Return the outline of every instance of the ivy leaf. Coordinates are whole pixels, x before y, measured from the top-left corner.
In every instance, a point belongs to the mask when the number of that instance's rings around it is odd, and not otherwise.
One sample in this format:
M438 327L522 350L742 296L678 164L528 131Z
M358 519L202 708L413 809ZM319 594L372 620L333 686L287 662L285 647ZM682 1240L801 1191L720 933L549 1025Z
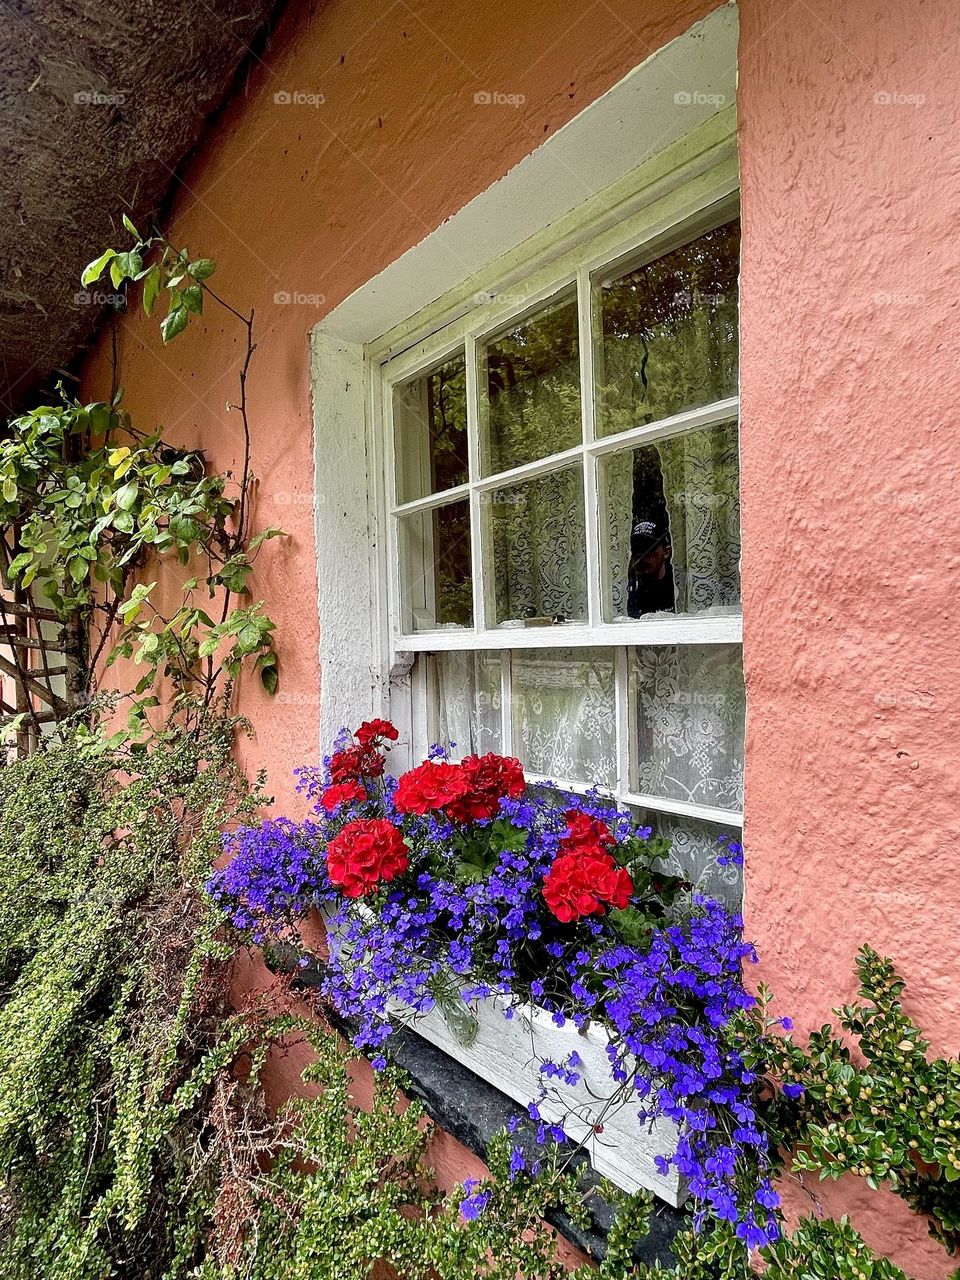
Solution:
M164 344L169 342L185 329L188 321L188 312L185 306L181 305L173 308L161 323L161 334Z
M108 249L96 259L87 265L81 275L81 285L85 287L99 279L105 268L117 255L116 250Z

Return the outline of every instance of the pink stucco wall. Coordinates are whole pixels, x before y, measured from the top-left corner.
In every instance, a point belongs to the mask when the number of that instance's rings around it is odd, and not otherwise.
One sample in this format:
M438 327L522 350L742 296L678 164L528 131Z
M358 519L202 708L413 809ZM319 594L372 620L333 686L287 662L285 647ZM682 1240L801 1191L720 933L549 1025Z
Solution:
M960 176L957 8L948 2L910 6L910 18L878 0L840 4L745 4L741 9L739 97L744 237L741 308L743 567L749 734L746 784L747 920L781 1013L791 1013L805 1032L855 993L854 955L862 940L895 957L909 983L909 1005L940 1051L960 1050L960 969L957 938L960 733L960 651L955 641L960 533L960 440L953 426L960 385L956 348ZM946 1275L949 1269L892 1197L879 1212L876 1197L858 1183L831 1195L827 1204L859 1202L856 1220L868 1237L918 1276Z
M741 7L739 82L743 184L742 348L745 652L749 697L747 780L747 914L781 1010L807 1029L852 993L854 952L863 939L896 956L911 984L911 1002L940 1048L958 1049L958 972L953 922L960 904L960 879L955 875L960 654L950 634L960 543L956 496L960 450L950 415L960 389L955 349L958 153L957 36L954 0L931 0L901 12L875 0L747 0ZM244 752L250 767L264 765L280 809L298 812L289 770L317 750L318 684L308 331L333 306L482 190L646 56L715 6L712 0L581 3L503 0L456 6L435 0L374 10L360 0L296 10L181 178L172 216L173 237L219 262L218 286L239 308L256 308L259 340L250 386L259 523L281 523L290 539L266 546L254 584L278 622L283 684L275 701L244 680L239 701L257 730ZM218 467L237 464L236 418L226 413L241 335L211 314L201 330L165 349L141 316L123 323L123 374L128 406L141 422L206 449ZM945 1276L949 1268L899 1202L857 1186L834 1189L828 1206L853 1210L857 1226L921 1280ZM475 108L472 94L482 88L525 96L522 109ZM442 1180L469 1172L462 1149L438 1143ZM275 102L275 93L324 95L322 107ZM90 392L103 385L105 353L91 367ZM277 1090L293 1086L290 1062L278 1064Z

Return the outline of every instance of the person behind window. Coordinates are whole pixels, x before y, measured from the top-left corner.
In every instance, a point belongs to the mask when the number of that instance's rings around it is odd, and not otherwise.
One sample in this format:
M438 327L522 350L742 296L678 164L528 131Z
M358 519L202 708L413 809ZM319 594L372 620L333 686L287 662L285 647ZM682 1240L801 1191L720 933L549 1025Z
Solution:
M672 562L672 551L668 527L663 523L653 520L638 520L631 530L631 556L628 574L628 617L639 617L651 613L675 611L675 586Z

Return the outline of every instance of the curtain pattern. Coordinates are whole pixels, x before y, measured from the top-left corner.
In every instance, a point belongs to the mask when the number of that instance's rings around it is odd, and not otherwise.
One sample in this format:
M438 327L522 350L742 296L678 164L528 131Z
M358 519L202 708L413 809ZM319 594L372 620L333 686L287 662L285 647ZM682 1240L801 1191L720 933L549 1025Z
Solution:
M616 746L614 700L614 663L609 651L581 649L555 650L543 651L516 651L512 658L512 707L515 750L528 771L552 779L612 785L616 777Z
M733 810L742 809L742 788L745 698L739 645L661 646L636 650L633 680L638 736L638 785L641 793Z

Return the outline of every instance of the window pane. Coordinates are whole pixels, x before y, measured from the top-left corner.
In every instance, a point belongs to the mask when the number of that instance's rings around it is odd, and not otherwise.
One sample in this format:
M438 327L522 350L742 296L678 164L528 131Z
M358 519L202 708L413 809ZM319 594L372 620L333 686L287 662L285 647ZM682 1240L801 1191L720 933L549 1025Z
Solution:
M604 571L604 610L607 621L641 617L650 613L719 614L738 612L740 599L740 538L738 436L736 421L699 431L694 431L608 456L602 460L601 476L607 544Z
M585 524L582 467L578 465L494 490L484 496L489 532L488 582L494 582L493 617L487 616L491 626L509 623L547 625L555 621L583 620L586 616Z
M601 281L596 293L598 313L596 365L597 435L608 435L734 395L738 384L738 282L740 227L736 219L608 282Z
M692 883L694 891L718 898L734 911L741 912L743 904L743 873L742 866L732 862L722 865L717 861L726 851L717 841L723 835L739 840L741 836L740 830L733 826L722 827L689 818L648 810L641 811L640 821L653 827L654 834L663 836L671 841L671 853L662 865L671 872L681 875Z
M550 779L613 786L616 778L616 737L614 691L614 663L611 651L599 649L553 649L546 651L513 651L511 660L514 749L528 771Z
M499 652L451 652L434 655L434 665L438 705L439 741L454 760L470 755L501 751L501 662Z
M466 483L468 479L468 458L466 410L465 359L461 351L427 373L394 388L393 398L394 430L398 503L404 503Z
M433 630L439 627L471 627L473 622L469 502L461 500L429 510L400 517L399 525L403 627L404 632Z
M736 645L676 646L643 647L634 652L631 676L637 750L636 785L640 793L738 811L742 809L745 699L740 646Z
M570 295L479 347L479 380L481 395L481 463L486 476L563 451L580 443L582 437L581 420L577 305L575 295Z

